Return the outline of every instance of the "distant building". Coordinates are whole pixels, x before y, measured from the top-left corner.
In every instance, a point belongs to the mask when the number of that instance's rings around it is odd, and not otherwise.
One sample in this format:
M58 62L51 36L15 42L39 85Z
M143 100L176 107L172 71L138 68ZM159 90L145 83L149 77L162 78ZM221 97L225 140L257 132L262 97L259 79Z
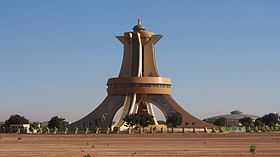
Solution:
M220 119L224 120L224 126L230 127L239 126L240 126L239 120L243 118L248 117L254 120L258 118L259 118L259 117L255 115L245 114L237 110L230 112L230 114L220 115L212 117L210 117L203 120L206 121L206 122L214 124L216 120L222 120Z
M11 129L9 130L13 132L17 131L18 128L22 129L24 132L25 133L31 133L30 130L30 124L12 124L8 127Z

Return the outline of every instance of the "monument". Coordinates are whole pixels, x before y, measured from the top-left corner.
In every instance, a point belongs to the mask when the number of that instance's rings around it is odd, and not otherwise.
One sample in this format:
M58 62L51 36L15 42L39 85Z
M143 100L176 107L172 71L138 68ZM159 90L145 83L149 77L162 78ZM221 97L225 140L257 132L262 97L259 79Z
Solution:
M159 41L162 36L145 30L145 29L138 18L138 23L133 27L133 31L124 33L123 36L117 36L117 39L123 44L124 50L123 58L120 72L118 77L110 78L107 83L107 92L108 94L104 101L93 111L83 118L71 124L70 127L87 128L99 128L122 127L124 123L123 119L126 115L136 113L147 112L153 116L155 125L157 125L156 117L153 108L154 105L163 113L166 119L171 119L175 117L180 118L180 123L177 127L204 128L213 128L212 125L198 119L187 112L171 97L171 80L168 78L160 77L156 64L155 51L154 45ZM123 107L120 119L113 126L112 122L116 112L122 107Z

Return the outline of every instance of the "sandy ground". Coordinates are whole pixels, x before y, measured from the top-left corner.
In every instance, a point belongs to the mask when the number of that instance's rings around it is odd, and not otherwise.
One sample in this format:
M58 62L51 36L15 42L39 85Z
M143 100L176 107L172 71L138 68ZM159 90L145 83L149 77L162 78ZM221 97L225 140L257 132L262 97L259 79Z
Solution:
M178 134L134 135L32 135L0 134L0 157L29 157L33 156L48 157L82 157L86 154L90 154L92 157L101 156L119 156L123 157L128 156L181 156L195 157L197 156L204 157L250 157L254 156L263 157L280 157L280 133L262 134L200 134L187 133L183 134ZM251 144L256 144L256 155L250 153L249 148Z

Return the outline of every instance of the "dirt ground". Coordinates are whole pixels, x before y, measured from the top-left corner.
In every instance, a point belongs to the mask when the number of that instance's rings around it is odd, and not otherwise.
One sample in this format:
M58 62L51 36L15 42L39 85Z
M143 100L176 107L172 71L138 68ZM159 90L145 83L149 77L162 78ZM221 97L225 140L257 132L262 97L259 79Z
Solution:
M280 133L262 133L239 134L235 133L227 134L209 134L203 133L199 134L189 133L183 134L157 134L153 135L149 134L141 135L27 135L5 134L0 134L0 157L30 157L34 156L41 157L82 157L87 154L89 154L93 157L100 156L118 156L122 157L129 156L166 156L211 157L250 157L254 156L261 157L280 157ZM250 154L249 148L252 144L256 145L256 154Z

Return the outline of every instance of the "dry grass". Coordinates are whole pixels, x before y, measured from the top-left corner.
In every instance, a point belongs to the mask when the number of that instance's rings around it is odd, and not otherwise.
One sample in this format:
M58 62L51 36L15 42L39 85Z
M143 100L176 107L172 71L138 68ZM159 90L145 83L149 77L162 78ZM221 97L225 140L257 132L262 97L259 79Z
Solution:
M280 134L278 133L269 134L265 133L261 134L199 134L170 134L140 135L86 135L16 135L0 134L0 157L16 156L17 157L29 157L33 156L48 157L82 157L88 154L93 157L100 156L118 156L122 157L127 156L188 156L194 157L198 156L209 157L237 157L235 156L246 157L256 156L263 157L280 157ZM252 154L250 151L250 147L252 144L256 146L256 153Z

